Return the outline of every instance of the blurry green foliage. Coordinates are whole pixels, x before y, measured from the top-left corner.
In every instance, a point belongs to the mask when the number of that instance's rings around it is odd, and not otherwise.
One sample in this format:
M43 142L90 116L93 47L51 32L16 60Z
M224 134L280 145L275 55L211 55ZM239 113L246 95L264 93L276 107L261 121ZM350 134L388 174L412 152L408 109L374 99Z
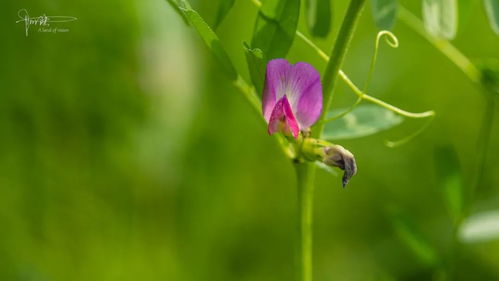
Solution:
M454 223L458 224L463 217L463 213L465 205L465 196L466 194L463 180L462 179L462 174L458 158L454 150L448 147L443 147L436 150L435 155L436 160L437 176L442 189L444 202L446 203L449 213Z
M0 76L0 280L121 280L179 280L183 281L258 280L292 280L296 194L292 169L258 119L222 73L218 62L164 0L142 1L8 1L2 1L0 12L2 29ZM450 228L441 194L442 186L430 164L436 146L450 144L459 155L461 176L466 183L473 178L476 136L483 106L478 90L451 64L403 23L393 26L402 46L396 51L383 52L369 93L409 109L433 108L439 113L431 127L417 139L397 149L387 149L382 143L393 131L381 132L366 138L337 141L356 154L360 170L348 189L342 190L338 180L322 170L317 172L314 238L314 280L430 280L437 275L420 260L433 262L435 249L448 242ZM236 1L228 18L218 27L217 36L234 63L234 68L244 70L247 62L241 42L251 40L257 11L250 1ZM499 244L496 238L464 244L456 264L456 280L499 280ZM471 58L498 58L499 42L479 4L471 12L471 19L455 38L454 44ZM376 31L369 12L364 11L343 69L356 81L364 81ZM499 167L497 161L499 134L494 125L482 193L477 194L473 214L480 214L482 204L496 206L499 189ZM26 8L31 16L48 15L77 16L79 21L59 26L71 29L68 33L44 34L32 29L26 38L22 24L16 24L17 10ZM290 48L288 58L293 61L308 61L321 71L325 64L304 44L297 40ZM390 227L391 218L383 210L386 205L396 205L406 213L413 228L399 224L398 228ZM351 92L340 82L332 108L345 108L353 103ZM204 19L215 19L217 11L212 1L193 1L193 7ZM334 26L338 26L347 1L335 1ZM416 14L420 7L420 1L399 1ZM411 125L392 128L397 134L412 133ZM333 37L317 42L325 50L331 50ZM300 30L305 30L307 23L300 19Z
M218 11L215 20L214 27L216 30L233 6L235 2L235 0L219 0Z
M332 5L330 0L305 0L307 23L311 36L323 38L327 36L331 30L332 10L331 5Z
M402 117L384 108L371 104L364 104L356 107L349 113L336 120L327 123L325 128L324 135L324 139L336 140L356 138L368 136L384 130L389 129L399 124L403 121ZM334 117L349 109L345 108L343 109L333 109L327 116Z
M458 26L458 9L457 0L423 0L423 17L426 29L433 36L450 40L454 38L456 34Z
M436 251L427 239L423 235L414 224L407 214L399 210L394 210L391 217L395 232L400 239L417 259L423 264L431 268L438 266L441 262Z
M372 0L371 2L373 17L378 28L385 30L390 30L395 22L397 9L397 0Z
M254 85L257 92L262 94L264 83L265 77L265 73L266 61L263 53L260 49L256 48L251 49L245 41L244 43L244 47L246 55L246 59L247 63L252 84Z
M196 30L222 67L231 80L235 80L237 77L237 73L231 61L223 47L218 37L212 29L208 25L200 15L194 10L191 7L187 0L179 0L178 8L184 15L187 20ZM177 5L173 4L174 8Z
M467 219L460 230L460 238L463 242L472 243L482 242L486 241L495 240L499 239L499 210L494 210L492 211L483 212L474 214Z
M297 27L300 8L300 0L266 0L268 1L263 1L256 20L251 43L251 47L261 49L268 60L276 58L281 58L286 56L293 42Z
M494 0L484 0L484 5L488 19L489 19L490 25L491 27L498 36L499 34L499 2Z

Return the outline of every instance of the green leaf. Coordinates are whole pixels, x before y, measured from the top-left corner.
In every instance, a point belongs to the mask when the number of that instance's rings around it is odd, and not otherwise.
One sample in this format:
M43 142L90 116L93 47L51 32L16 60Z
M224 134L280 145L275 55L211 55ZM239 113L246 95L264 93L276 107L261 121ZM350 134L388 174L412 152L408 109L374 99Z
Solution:
M463 215L464 205L464 186L462 177L458 158L455 151L449 147L444 147L436 150L435 154L437 173L437 177L439 181L439 184L442 189L447 208L455 224L458 224Z
M263 91L264 78L265 78L266 65L264 55L260 49L256 48L254 49L250 48L246 42L244 42L244 46L250 77L253 84L257 93L262 93Z
M286 57L294 39L297 27L300 7L300 0L267 0L263 2L256 20L251 46L262 50L267 59L282 58Z
M172 7L178 15L180 15L183 21L188 25L188 23L187 19L182 11L181 11L178 3L177 0L167 0L167 1Z
M487 15L488 16L489 22L492 28L497 35L499 35L499 1L495 0L484 0L484 4Z
M499 239L499 209L494 211L489 211L476 214L472 215L465 221L460 229L459 234L461 241L469 243L490 241Z
M429 266L433 266L439 263L439 258L437 252L434 248L429 242L420 232L416 227L412 220L404 213L397 209L392 212L391 221L394 227L397 236L406 246L417 259L423 264Z
M324 134L325 139L333 140L358 138L374 134L380 131L389 129L399 124L403 121L403 118L384 108L370 104L358 106L351 112L339 119L334 120L326 124ZM337 116L340 113L345 111L347 109L342 109L338 110L331 110L327 117Z
M216 17L214 25L214 27L216 30L233 6L235 2L235 0L220 0Z
M492 93L499 95L499 60L491 59L486 60L488 61L483 62L480 64L481 76L481 82L484 87Z
M169 1L169 3L175 6L180 10L187 20L190 25L196 30L212 53L218 61L224 70L231 80L236 80L238 75L231 61L226 52L222 46L220 41L218 37L215 33L198 13L194 10L191 7L187 0L178 0L178 4L173 1Z
M457 32L458 16L457 0L423 0L423 18L427 32L436 37L450 40L454 38Z
M331 27L331 9L330 0L306 0L306 12L308 27L312 36L324 38L329 34Z
M371 0L372 7L372 11L375 22L379 29L384 30L389 30L392 28L395 21L397 9L397 0Z

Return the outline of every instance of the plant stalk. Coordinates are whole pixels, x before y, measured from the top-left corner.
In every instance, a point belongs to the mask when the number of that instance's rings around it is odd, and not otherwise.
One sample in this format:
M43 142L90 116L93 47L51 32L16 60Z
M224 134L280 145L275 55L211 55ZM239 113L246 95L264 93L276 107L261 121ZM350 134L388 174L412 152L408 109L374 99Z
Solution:
M305 163L296 163L295 166L297 178L298 206L300 223L299 221L300 245L299 247L300 277L302 281L313 281L312 257L313 237L312 233L313 219L313 195L314 189L315 167L314 163ZM332 93L349 44L353 35L354 30L361 13L365 0L352 0L350 3L337 38L332 53L331 58L326 67L323 78L323 94L324 96L322 113L318 123L313 131L313 136L321 136L324 128L324 120L332 100Z
M326 117L332 102L333 94L340 69L345 57L345 55L354 32L355 27L365 3L365 0L351 0L334 46L330 58L331 58L326 67L323 77L323 108L321 116L317 125L313 133L314 137L321 137L325 123L323 122Z
M312 229L313 223L313 196L314 190L315 164L308 162L304 162L302 163L296 163L295 167L297 178L298 209L299 217L299 239L300 243L298 251L299 253L298 257L299 267L299 280L306 281L312 281L312 261L313 233Z

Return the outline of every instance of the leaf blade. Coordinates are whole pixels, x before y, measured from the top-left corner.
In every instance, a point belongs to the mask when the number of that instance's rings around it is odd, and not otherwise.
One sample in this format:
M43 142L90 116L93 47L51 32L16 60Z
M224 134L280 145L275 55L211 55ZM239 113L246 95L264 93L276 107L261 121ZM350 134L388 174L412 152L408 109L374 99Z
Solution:
M235 0L220 0L220 1L217 12L216 19L215 17L214 29L217 29L219 25L220 25L227 15L235 3Z
M454 38L457 32L458 16L457 0L423 0L423 18L426 30L432 35L436 37L450 40Z
M225 50L222 46L221 42L216 34L196 11L192 9L188 1L186 0L178 0L178 3L174 3L174 1L169 1L169 3L177 7L182 13L187 21L197 32L210 50L221 66L224 71L232 81L236 80L238 76L237 72L233 64Z
M444 199L449 213L455 225L458 225L462 217L464 209L464 186L458 157L455 151L449 147L440 147L435 152L435 156L437 172L437 177L439 184L442 189Z
M468 243L482 242L494 240L499 239L499 210L492 211L488 211L472 215L465 221L460 229L459 234L461 241Z
M244 45L246 57L250 78L258 94L263 92L263 87L266 69L265 58L263 51L257 48L251 48L245 41L243 45Z
M371 2L373 18L375 22L379 29L384 30L391 30L395 22L397 9L397 0L372 0Z
M419 229L408 215L398 209L392 209L391 222L394 228L395 233L398 237L405 245L410 252L423 264L429 266L434 266L440 263L440 259L436 250L427 238L421 233Z
M330 0L306 0L306 9L307 23L310 33L315 37L325 38L329 33L331 29L331 7Z
M300 5L300 0L266 0L262 5L259 11L256 21L251 45L252 47L261 49L266 55L268 60L276 58L285 58L293 42L297 28Z
M389 129L399 124L403 121L403 118L384 108L371 104L366 105L361 105L355 108L353 111L339 119L329 122L325 125L324 138L328 140L334 140L358 138L374 134L381 131ZM334 110L329 113L332 117L336 115L338 110Z
M491 0L484 0L484 5L489 21L489 23L496 34L499 35L499 1Z

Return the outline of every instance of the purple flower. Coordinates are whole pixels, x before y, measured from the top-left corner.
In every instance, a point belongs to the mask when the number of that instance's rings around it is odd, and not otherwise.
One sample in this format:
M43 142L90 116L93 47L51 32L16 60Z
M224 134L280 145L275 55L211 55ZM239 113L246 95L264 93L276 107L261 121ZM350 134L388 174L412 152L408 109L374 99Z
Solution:
M293 65L289 63L284 59L273 59L267 65L264 93L263 94L263 111L264 117L268 124L268 131L271 135L277 132L281 132L287 135L291 135L297 139L300 131L305 131L316 122L320 115L322 110L322 87L319 73L310 65L303 62L299 62Z

